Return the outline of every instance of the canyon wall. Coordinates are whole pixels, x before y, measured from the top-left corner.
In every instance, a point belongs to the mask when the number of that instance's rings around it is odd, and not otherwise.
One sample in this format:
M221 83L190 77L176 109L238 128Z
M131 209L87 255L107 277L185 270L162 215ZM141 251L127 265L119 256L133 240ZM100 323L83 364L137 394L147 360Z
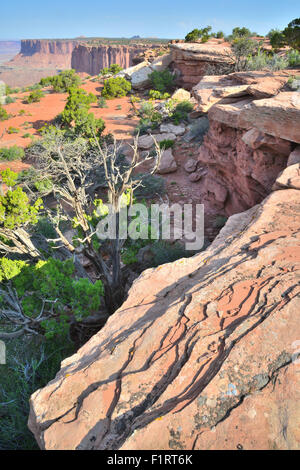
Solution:
M9 65L14 66L19 66L35 68L52 67L65 69L67 68L71 68L71 60L73 49L79 41L71 40L49 40L27 39L21 41L21 48L20 53L9 62Z
M133 59L138 56L146 52L150 48L156 48L160 46L146 45L142 45L138 44L134 45L108 45L90 46L83 44L79 44L74 49L72 54L71 67L78 72L84 72L93 75L97 75L103 67L108 67L114 63L119 65L123 68L127 68L133 65Z

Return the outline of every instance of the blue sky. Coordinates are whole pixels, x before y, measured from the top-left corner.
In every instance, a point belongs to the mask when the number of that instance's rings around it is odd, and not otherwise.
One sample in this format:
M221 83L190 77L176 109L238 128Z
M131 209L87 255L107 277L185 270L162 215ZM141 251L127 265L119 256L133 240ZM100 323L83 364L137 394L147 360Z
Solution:
M244 26L261 34L265 34L273 27L283 28L293 19L300 16L300 0L185 0L153 0L149 1L135 0L50 0L14 0L13 5L6 1L1 5L0 12L0 39L45 38L72 38L80 35L110 37L130 37L135 34L145 37L154 36L166 38L183 38L187 32L196 27L211 25L214 30L222 30L227 34L236 26Z

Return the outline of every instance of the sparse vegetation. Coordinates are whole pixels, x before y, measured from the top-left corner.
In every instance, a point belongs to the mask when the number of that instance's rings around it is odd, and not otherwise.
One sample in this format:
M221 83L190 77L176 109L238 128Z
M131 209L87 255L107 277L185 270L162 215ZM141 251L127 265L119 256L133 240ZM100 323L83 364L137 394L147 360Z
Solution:
M11 115L7 113L7 112L1 105L0 103L0 121L4 121L10 118L11 116Z
M24 149L15 145L14 145L10 147L4 147L0 148L0 161L6 161L21 160L25 157L25 153Z
M75 70L71 69L72 70L67 70L63 71L56 75L50 77L42 78L40 82L41 87L52 86L54 92L63 93L68 91L72 87L78 87L81 83L80 77L76 74Z
M114 77L116 78L111 78L104 81L104 85L102 90L101 93L102 97L109 99L126 96L129 93L131 89L131 83L124 78L122 77Z
M44 94L40 89L35 89L37 90L32 91L25 100L25 102L29 104L32 103L41 102L39 101L43 98Z
M167 69L166 69L162 71L153 71L149 76L153 90L158 91L162 94L171 92L174 90L175 86L175 79L173 74Z

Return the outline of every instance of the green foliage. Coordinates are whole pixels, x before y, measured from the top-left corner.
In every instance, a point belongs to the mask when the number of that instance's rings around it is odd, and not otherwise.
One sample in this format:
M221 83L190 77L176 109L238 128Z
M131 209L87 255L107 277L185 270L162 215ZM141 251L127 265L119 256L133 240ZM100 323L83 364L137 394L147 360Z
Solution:
M235 39L244 38L248 38L252 35L253 35L249 29L245 27L239 28L241 27L234 27L232 31L232 35L231 35L233 40Z
M201 29L197 29L197 28L188 33L185 37L185 42L196 42L197 40L201 40L203 43L208 41L209 37L213 36L212 35L208 33L210 32L212 28L211 26L207 26L207 27Z
M149 98L155 100L164 100L170 98L170 94L168 93L161 93L160 91L156 90L150 90L149 93Z
M175 124L179 124L181 121L186 120L188 115L193 109L193 104L189 101L185 100L177 104L174 111L171 116L171 118L174 122Z
M101 119L96 119L93 113L89 113L90 104L96 101L96 96L91 93L87 94L83 89L72 87L69 89L69 93L66 105L61 115L61 121L63 126L71 128L76 136L80 135L85 138L90 139L94 139L94 134L99 138L105 127L104 121Z
M223 31L218 31L216 34L216 38L220 38L218 39L223 38L224 38L224 34Z
M274 71L280 70L288 67L289 63L287 58L274 54L275 55L270 55L265 52L259 50L256 55L247 57L247 59L245 68L248 70L261 70L266 69Z
M106 99L102 96L100 96L97 101L98 107L101 108L108 108L106 101Z
M6 95L15 94L19 92L21 90L18 88L12 88L8 85L6 84L5 88L6 90Z
M139 110L140 121L135 130L136 134L138 132L142 134L146 133L148 129L153 129L157 128L162 121L162 116L155 108L152 102L148 101L145 101L141 103Z
M7 132L9 134L15 134L19 133L20 129L12 126L9 126Z
M101 93L102 97L109 99L125 96L130 92L131 88L131 83L124 78L122 77L114 77L116 78L111 78L104 81L104 85Z
M0 226L12 230L28 223L35 224L37 221L37 215L42 206L42 201L39 197L32 206L27 195L19 185L16 189L12 189L16 184L18 176L17 173L12 172L9 168L0 172L2 178L2 182L6 184L9 188L5 195L0 195Z
M72 260L61 261L53 258L49 258L45 261L40 260L36 264L32 265L22 261L9 260L6 258L0 258L0 279L5 285L5 281L10 280L18 295L21 301L24 314L30 318L37 318L44 306L43 318L41 325L46 338L50 339L58 335L66 335L68 331L71 317L73 315L76 321L80 321L99 309L101 297L104 294L102 282L97 280L94 284L86 278L75 279L74 274L74 265Z
M122 67L117 64L113 64L109 67L108 67L101 69L99 74L100 76L107 75L111 74L114 75L118 73L122 70Z
M289 51L288 51L286 55L287 60L290 67L296 67L300 66L300 52L297 50L293 49Z
M297 50L300 50L300 18L299 18L292 20L288 25L283 31L283 35L285 40L285 43L291 47Z
M0 438L0 450L38 450L38 446L33 435L29 430L27 425L29 412L29 401L30 397L36 390L45 386L56 374L60 368L61 361L75 352L73 344L66 338L58 338L48 341L32 338L30 341L27 337L21 340L12 340L6 343L7 355L7 364L1 365L0 384L0 403L1 415Z
M175 143L175 141L170 139L164 139L166 140L162 140L159 144L160 148L165 149L165 150L173 147Z
M232 45L233 54L235 59L235 67L237 71L247 70L247 63L250 56L257 54L259 49L260 45L257 41L251 39L246 36L240 37L233 40Z
M17 160L21 160L25 157L25 153L24 149L15 145L8 148L6 147L0 148L0 160L10 161Z
M277 50L284 46L285 42L284 36L283 35L281 31L277 29L272 29L267 35L273 48L273 49Z
M63 93L68 91L72 87L78 87L81 83L81 79L76 73L74 69L66 70L62 71L58 74L50 77L42 78L39 84L44 87L47 86L52 86L54 92Z
M16 102L16 98L9 96L7 96L5 100L5 103L8 104Z
M44 95L44 93L39 89L32 91L25 100L28 104L38 102L40 102L41 99Z
M0 103L0 121L4 121L10 118L11 117L7 112L1 105Z
M167 69L166 69L162 71L154 71L148 76L150 80L152 88L157 91L158 91L163 94L167 92L172 92L175 86L175 79L173 74Z

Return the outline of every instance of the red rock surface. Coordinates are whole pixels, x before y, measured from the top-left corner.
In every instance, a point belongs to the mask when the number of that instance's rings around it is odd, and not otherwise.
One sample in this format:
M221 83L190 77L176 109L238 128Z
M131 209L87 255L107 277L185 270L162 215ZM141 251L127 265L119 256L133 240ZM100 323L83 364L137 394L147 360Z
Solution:
M238 449L300 449L299 414L299 365L296 356L300 341L299 302L300 287L296 280L300 273L300 191L295 189L282 189L272 193L264 202L243 213L232 216L213 243L206 251L190 259L184 259L145 271L133 285L126 301L101 330L73 356L64 360L57 376L44 388L32 395L29 425L41 448L52 449Z
M185 88L190 89L199 82L199 81L205 74L208 65L218 66L232 63L232 59L230 57L230 44L218 41L211 40L204 44L194 43L183 43L171 44L170 46L173 62L173 68L180 73L180 84Z

